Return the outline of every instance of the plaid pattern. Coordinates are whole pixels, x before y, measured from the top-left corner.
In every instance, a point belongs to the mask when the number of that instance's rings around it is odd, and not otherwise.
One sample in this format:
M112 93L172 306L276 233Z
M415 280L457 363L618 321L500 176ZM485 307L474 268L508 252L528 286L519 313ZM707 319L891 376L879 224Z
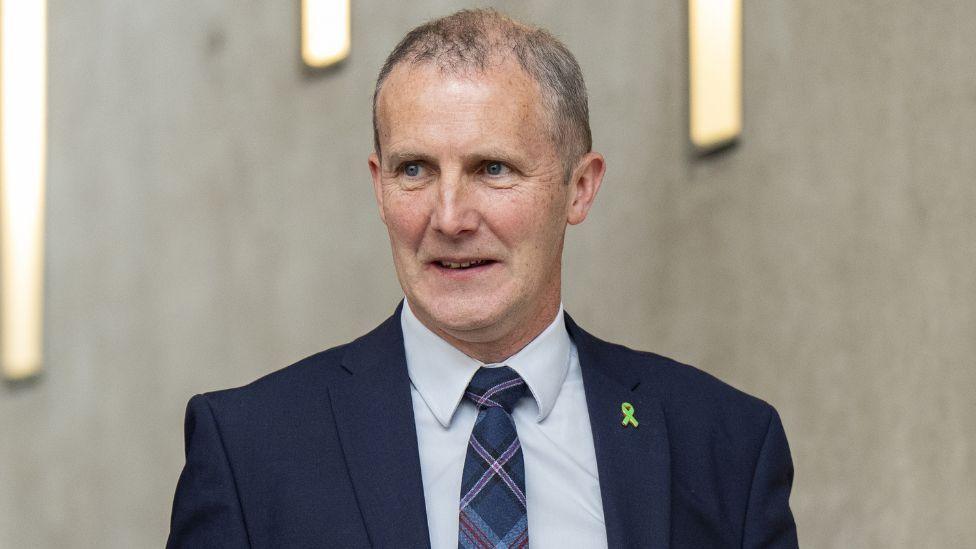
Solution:
M525 548L528 544L524 465L521 448L511 413L514 405L525 394L526 385L517 373L507 366L494 368L480 368L473 377L465 394L479 407L479 413L469 441L462 477L459 530L459 549Z

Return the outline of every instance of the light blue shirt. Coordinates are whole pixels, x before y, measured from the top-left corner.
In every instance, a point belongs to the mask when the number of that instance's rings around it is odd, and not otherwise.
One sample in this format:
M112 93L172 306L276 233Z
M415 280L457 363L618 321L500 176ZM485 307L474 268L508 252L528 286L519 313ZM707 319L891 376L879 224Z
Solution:
M534 548L606 548L607 543L596 459L577 351L565 327L562 306L551 324L519 352L499 364L485 364L464 354L424 326L410 310L408 302L404 299L401 320L418 440L427 517L432 548L457 548L461 481L468 440L477 416L476 406L462 396L477 368L508 365L524 379L532 394L516 403L512 414L522 447L525 467L527 511L530 545Z

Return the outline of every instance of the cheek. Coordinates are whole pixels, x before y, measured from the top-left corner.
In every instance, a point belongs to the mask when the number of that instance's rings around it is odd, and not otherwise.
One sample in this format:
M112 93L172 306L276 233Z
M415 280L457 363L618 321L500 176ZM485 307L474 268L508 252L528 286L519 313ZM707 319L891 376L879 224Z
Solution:
M496 229L495 234L520 255L520 264L539 266L540 258L551 255L565 227L565 217L559 195L543 194L531 200L513 200L497 204L494 215Z
M427 225L427 221L429 218L419 204L410 200L405 200L401 197L387 196L384 203L385 207L384 211L387 227L391 237L398 246L414 246L419 244Z

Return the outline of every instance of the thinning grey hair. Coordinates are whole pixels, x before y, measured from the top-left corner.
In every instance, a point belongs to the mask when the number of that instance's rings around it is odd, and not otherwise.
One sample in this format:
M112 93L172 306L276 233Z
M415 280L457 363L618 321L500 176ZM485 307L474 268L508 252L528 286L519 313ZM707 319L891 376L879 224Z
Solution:
M483 73L494 63L513 57L525 72L539 87L551 140L561 158L567 182L577 161L592 148L586 87L580 67L572 53L548 31L518 22L492 9L460 10L451 15L427 22L409 31L388 56L377 78L372 103L372 115L375 153L381 153L377 115L377 100L386 79L395 68L402 64L432 64L449 75L472 70Z

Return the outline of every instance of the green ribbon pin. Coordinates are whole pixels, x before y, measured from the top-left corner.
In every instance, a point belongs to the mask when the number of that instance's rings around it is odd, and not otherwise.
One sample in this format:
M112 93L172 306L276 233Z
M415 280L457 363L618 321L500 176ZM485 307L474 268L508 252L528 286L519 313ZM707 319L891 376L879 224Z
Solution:
M634 415L634 408L632 404L628 402L621 403L621 410L624 415L624 418L621 424L625 427L629 424L636 428L639 424Z

